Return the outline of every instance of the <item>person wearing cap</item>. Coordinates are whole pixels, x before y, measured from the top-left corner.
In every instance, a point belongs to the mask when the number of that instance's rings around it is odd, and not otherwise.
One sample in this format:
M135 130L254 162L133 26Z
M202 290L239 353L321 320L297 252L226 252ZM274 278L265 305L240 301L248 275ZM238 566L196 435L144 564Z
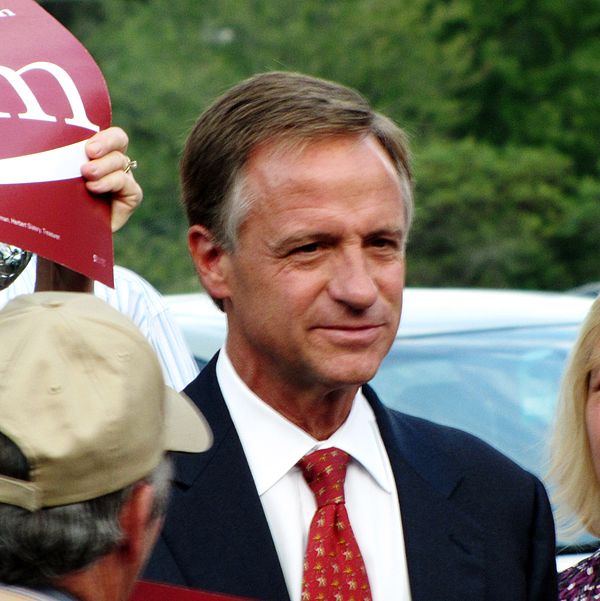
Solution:
M211 432L199 411L186 399L165 386L161 368L154 351L132 321L93 295L69 292L42 292L15 298L0 313L0 522L0 599L51 599L87 601L127 599L157 536L168 498L171 468L166 450L190 453L206 450L211 444Z

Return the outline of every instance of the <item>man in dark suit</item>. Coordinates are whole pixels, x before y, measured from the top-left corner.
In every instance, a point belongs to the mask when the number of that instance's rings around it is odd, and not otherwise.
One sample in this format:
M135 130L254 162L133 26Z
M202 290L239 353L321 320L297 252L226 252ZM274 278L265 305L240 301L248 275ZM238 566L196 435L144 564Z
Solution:
M405 246L412 215L412 183L405 135L393 122L374 112L359 94L337 84L293 73L265 73L236 85L203 113L189 136L182 162L182 193L190 224L188 245L202 284L227 315L228 332L225 346L187 390L209 420L216 442L202 457L177 457L176 487L163 533L145 575L149 578L271 601L411 599L415 601L555 599L554 532L548 500L540 482L482 442L466 434L386 409L366 383L373 377L394 339L400 318L405 270Z

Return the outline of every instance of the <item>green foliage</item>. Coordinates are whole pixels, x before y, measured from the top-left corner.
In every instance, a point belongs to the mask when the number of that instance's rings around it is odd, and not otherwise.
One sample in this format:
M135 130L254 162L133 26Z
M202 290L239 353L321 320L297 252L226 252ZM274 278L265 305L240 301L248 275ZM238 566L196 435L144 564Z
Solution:
M185 226L178 199L177 162L187 132L202 109L228 86L256 72L275 69L296 70L336 80L359 89L375 106L408 129L415 147L416 221L409 252L409 284L499 286L558 289L600 277L593 259L599 231L600 34L600 0L516 0L504 3L472 0L119 0L78 3L80 8L67 11L68 25L92 52L105 74L113 100L114 122L130 133L130 154L141 163L135 174L145 189L146 201L116 239L116 260L138 271L165 292L196 289L195 276L185 250Z
M575 177L572 160L554 150L512 146L499 148L467 138L461 141L435 141L421 148L417 156L417 204L415 224L409 247L409 285L472 285L476 286L557 289L573 286L582 281L600 278L600 268L591 269L585 253L573 251L578 247L586 250L588 258L594 255L591 232L585 232L585 222L595 214L597 218L591 224L599 234L597 201L600 191L600 182L590 179L582 182Z
M590 173L595 170L597 163L600 116L598 97L600 79L600 0L579 0L572 2L558 2L554 0L517 0L493 3L488 0L451 0L435 3L436 10L446 14L439 36L441 42L458 38L471 48L470 78L462 83L458 96L468 107L467 118L460 127L448 131L456 135L472 135L495 144L550 145L570 155L578 172Z

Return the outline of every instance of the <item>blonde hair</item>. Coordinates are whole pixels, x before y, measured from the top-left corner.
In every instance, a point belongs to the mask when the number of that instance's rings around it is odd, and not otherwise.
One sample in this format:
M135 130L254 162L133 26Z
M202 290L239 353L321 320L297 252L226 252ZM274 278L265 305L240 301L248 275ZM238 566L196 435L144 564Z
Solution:
M549 477L556 486L552 496L557 506L557 528L565 538L571 538L585 530L596 536L600 536L600 484L594 468L586 424L586 410L590 372L600 365L600 296L592 305L582 325L576 342L571 352L562 381L550 448L550 466Z

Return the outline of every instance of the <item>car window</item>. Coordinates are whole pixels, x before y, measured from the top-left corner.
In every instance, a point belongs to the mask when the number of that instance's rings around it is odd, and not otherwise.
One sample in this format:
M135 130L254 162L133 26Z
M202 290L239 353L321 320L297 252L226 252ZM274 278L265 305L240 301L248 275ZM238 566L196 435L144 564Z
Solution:
M481 438L542 479L546 468L548 436L554 413L561 376L569 351L576 337L579 325L508 329L398 338L371 384L386 405L398 410L470 432Z
M527 469L540 475L549 425L553 417L560 380L567 355L577 333L577 327L554 327L550 328L526 328L471 332L445 335L401 338L397 340L372 383L386 404L393 408L434 421L469 431L496 447Z

